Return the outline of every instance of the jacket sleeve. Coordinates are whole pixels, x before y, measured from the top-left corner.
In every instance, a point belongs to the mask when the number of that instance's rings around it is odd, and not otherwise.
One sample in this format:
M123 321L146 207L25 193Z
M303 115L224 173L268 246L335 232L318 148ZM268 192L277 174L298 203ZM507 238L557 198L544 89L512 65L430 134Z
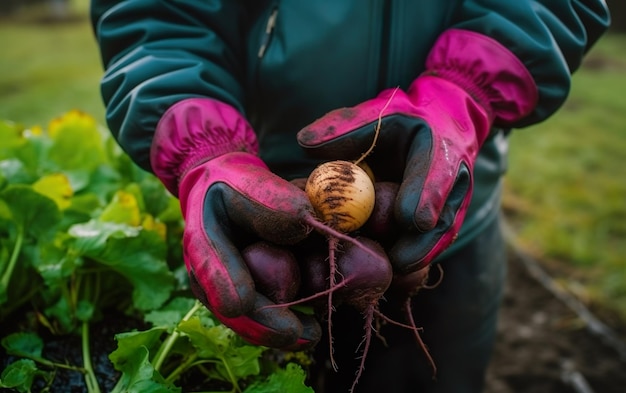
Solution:
M563 104L569 92L572 74L580 65L585 54L598 39L608 28L610 19L605 0L470 0L462 1L451 27L473 31L493 38L511 51L526 67L535 81L538 92L537 105L530 115L525 117L513 126L519 128L537 123L547 118Z
M106 118L109 128L120 145L139 166L150 171L149 156L150 145L156 125L164 112L177 101L192 97L210 97L229 104L242 112L243 90L240 83L242 79L244 46L241 39L241 21L244 16L237 1L166 1L144 0L91 0L91 19L100 50L105 72L101 82L101 94L106 107Z

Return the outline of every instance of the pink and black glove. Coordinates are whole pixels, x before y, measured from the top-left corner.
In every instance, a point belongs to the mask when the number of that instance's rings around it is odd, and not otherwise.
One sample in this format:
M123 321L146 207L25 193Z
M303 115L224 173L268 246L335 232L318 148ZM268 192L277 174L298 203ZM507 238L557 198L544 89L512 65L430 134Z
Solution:
M193 292L222 322L251 343L276 348L298 348L313 345L320 339L321 329L312 317L295 314L287 308L261 308L272 302L255 290L255 285L239 251L245 244L246 238L261 238L279 244L295 243L307 237L307 229L301 222L302 215L311 210L307 196L299 188L271 173L257 155L258 146L256 136L247 121L231 106L210 99L192 98L180 102L169 108L158 123L151 147L151 164L155 174L173 194L179 197L185 224L183 243L184 256Z
M395 206L395 215L402 232L396 243L388 251L397 273L409 273L427 266L455 240L459 232L472 196L474 162L482 145L489 136L492 125L507 126L529 114L537 102L537 89L531 75L517 57L496 41L480 34L463 30L448 30L441 35L427 58L426 71L413 82L406 91L390 89L382 92L378 97L350 108L342 108L328 113L299 132L297 141L315 157L325 159L356 159L368 149L373 141L379 117L382 112L382 125L373 153L366 159L378 179L401 183Z

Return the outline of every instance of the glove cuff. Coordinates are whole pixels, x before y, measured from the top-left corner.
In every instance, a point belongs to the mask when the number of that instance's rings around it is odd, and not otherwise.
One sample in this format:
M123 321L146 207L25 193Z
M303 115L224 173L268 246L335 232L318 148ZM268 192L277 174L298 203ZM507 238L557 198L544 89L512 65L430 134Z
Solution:
M443 78L460 86L488 111L493 124L506 127L522 119L531 113L537 104L538 96L538 90L533 78L522 62L510 51L497 41L489 37L472 31L457 29L451 29L442 33L434 45L426 61L426 73Z
M178 195L178 187L180 180L188 171L202 163L224 154L237 151L258 154L258 144L256 136L252 128L245 118L234 108L222 102L205 98L191 98L179 102L169 108L161 118L157 126L151 146L150 155L151 166L155 174L173 195Z

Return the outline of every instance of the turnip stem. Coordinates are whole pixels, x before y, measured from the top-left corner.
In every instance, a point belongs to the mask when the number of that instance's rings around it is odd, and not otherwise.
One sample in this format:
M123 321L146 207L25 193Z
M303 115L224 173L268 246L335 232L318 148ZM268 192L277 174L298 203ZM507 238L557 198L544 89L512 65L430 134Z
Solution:
M377 123L375 129L374 139L373 139L372 143L366 152L362 154L360 158L355 161L354 164L357 165L363 161L373 150L375 146L380 133L380 128L381 130L383 112L384 112L391 102L396 93L399 88L397 86L393 91L390 97L381 110L379 114Z
M314 229L323 234L329 237L334 237L340 240L345 242L350 243L378 259L384 260L381 256L360 242L356 239L348 235L338 231L327 225L319 221L313 216L309 215L304 218L304 222L309 225Z

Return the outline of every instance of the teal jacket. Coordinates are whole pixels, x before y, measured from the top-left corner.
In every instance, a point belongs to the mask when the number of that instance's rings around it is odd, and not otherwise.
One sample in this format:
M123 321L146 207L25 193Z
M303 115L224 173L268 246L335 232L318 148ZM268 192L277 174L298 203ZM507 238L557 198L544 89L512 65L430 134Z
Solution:
M303 127L332 109L354 105L374 97L383 89L398 86L405 89L424 69L424 61L434 41L445 30L451 28L471 30L494 38L516 55L528 69L538 87L539 100L534 112L514 127L524 127L544 120L557 110L568 94L572 73L580 66L583 56L608 27L609 14L604 0L290 0L120 0L92 0L91 15L105 70L101 86L108 126L121 146L138 165L149 171L149 149L156 124L166 109L179 100L192 97L212 97L236 107L248 118L258 134L262 157L274 172L286 178L305 177L316 163L306 157L296 141L295 134ZM455 249L472 239L499 211L501 180L506 168L507 130L497 130L483 147L476 162L474 196Z

